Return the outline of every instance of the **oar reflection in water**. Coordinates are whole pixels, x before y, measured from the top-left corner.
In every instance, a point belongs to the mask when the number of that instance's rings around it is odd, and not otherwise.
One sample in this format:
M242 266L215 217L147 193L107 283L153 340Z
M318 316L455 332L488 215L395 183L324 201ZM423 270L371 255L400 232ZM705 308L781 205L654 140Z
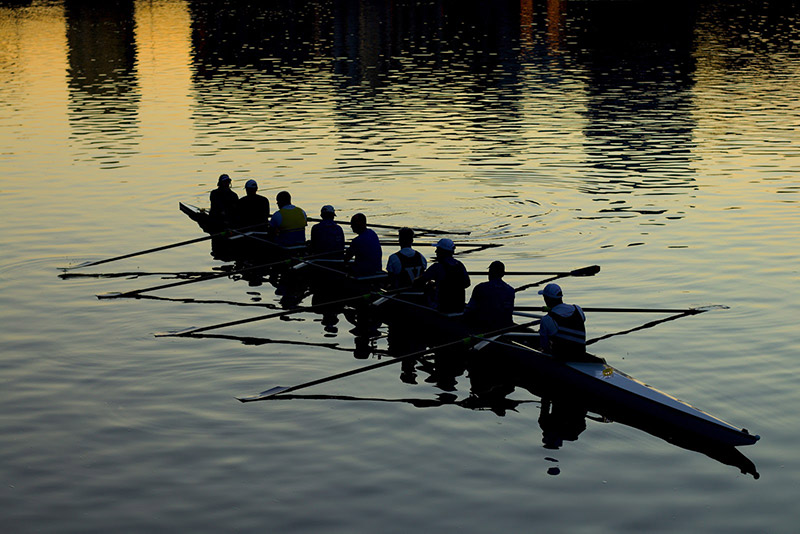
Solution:
M445 392L437 394L436 398L400 398L394 399L375 397L363 397L339 395L287 394L276 396L277 400L319 400L334 401L408 404L418 408L434 408L448 406L456 406L476 411L490 411L500 416L504 416L509 411L518 412L517 407L524 404L539 404L539 400L519 400L504 398L494 404L481 400L471 394L464 398L459 400L457 395L450 393Z
M154 276L158 276L164 279L189 279L202 277L215 273L203 272L158 272L130 271L129 272L93 273L81 273L65 272L58 275L60 279L89 278L123 278L136 279L141 277Z

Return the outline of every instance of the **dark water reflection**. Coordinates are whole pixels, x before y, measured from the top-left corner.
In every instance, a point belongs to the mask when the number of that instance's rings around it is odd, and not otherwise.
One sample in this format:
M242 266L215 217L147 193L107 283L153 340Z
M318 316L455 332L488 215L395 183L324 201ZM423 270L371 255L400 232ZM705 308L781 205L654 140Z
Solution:
M314 158L314 143L338 147L337 170L421 174L428 158L451 163L449 171L465 167L523 168L540 155L530 143L532 128L545 148L558 151L565 124L549 110L575 114L567 121L583 120L584 175L577 187L588 194L628 193L635 189L670 195L695 188L694 92L698 43L713 42L716 67L728 71L767 70L781 54L789 53L796 31L795 2L674 2L655 6L647 2L499 1L489 5L440 0L433 3L352 1L258 2L189 1L191 24L192 120L196 130L194 147L199 155L215 157L231 150L252 150L269 154L302 151L289 159ZM93 158L103 167L123 166L140 144L139 118L140 90L137 75L137 37L134 30L134 1L65 2L69 56L70 122L77 160ZM330 127L322 118L332 112ZM409 158L409 149L424 153Z
M65 0L64 7L68 50L69 116L73 140L78 151L76 159L97 159L105 167L119 166L122 159L138 152L138 119L140 96L136 68L137 47L134 31L134 2L125 0L97 1Z

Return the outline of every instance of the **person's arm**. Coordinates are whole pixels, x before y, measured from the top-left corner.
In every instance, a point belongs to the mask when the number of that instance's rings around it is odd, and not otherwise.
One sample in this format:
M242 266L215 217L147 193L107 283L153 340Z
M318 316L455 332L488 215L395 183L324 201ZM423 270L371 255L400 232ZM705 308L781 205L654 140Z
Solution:
M459 262L461 267L463 280L462 279L463 287L465 288L469 287L471 283L470 278L463 263Z
M399 274L401 272L402 268L400 261L396 253L389 256L387 263L386 268L387 273L395 275Z
M270 220L270 226L276 230L280 227L282 220L282 216L280 212L281 211L276 211L272 216Z
M344 257L345 263L348 263L356 254L359 244L359 236L355 236L352 240L350 245L345 252Z
M467 313L474 313L479 306L482 299L482 295L483 289L482 284L478 284L474 289L466 306L465 311Z
M553 319L548 316L545 316L540 323L539 333L540 347L543 352L549 352L550 348L550 338L556 331Z

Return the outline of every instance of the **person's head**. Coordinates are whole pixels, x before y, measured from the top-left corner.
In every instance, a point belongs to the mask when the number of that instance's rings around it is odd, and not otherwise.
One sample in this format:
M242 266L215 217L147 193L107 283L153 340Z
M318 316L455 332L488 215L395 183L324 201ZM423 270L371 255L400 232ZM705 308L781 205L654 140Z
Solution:
M335 210L333 206L329 205L324 205L321 209L320 214L322 219L327 220L333 220L335 217Z
M453 256L455 249L455 244L451 239L447 238L443 238L438 241L436 248L436 254L438 258L444 258Z
M398 235L399 244L401 248L411 247L413 243L414 239L414 232L411 228L405 227L399 230Z
M488 270L488 274L489 280L497 280L502 279L505 274L505 268L504 264L500 261L493 261L490 265Z
M367 221L366 216L362 213L355 213L351 218L350 222L351 228L355 234L359 234L363 232L367 227Z
M218 187L221 188L229 188L231 183L231 181L230 177L226 174L221 174L218 179Z
M546 285L544 289L537 292L542 295L544 299L547 306L551 308L556 305L562 303L563 295L562 291L560 286L554 283L551 283Z
M280 191L276 196L276 201L279 208L281 208L285 206L290 205L292 201L290 193L287 191Z
M248 196L249 195L255 195L258 189L257 183L255 180L251 179L246 182L245 186L245 190Z

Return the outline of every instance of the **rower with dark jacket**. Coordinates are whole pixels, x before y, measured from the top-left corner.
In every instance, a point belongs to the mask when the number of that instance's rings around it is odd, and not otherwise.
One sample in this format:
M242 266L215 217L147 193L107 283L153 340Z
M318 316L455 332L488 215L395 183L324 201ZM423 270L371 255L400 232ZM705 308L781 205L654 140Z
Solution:
M368 276L382 272L382 251L378 236L372 229L368 228L366 216L362 213L357 213L351 217L350 223L352 231L356 234L346 252L344 258L346 263L352 262L348 267L349 274L356 277Z
M427 283L432 286L431 305L442 313L458 313L463 312L465 303L465 290L470 284L470 280L464 265L453 257L455 250L455 244L449 238L443 238L436 244L436 254L437 262L430 266L418 279L418 283Z
M515 296L515 289L502 280L505 273L505 265L499 261L495 261L490 264L488 271L488 281L480 283L475 287L465 310L470 323L482 330L492 330L502 328L513 324L513 316Z
M567 361L580 359L586 354L586 342L585 315L579 306L567 304L562 302L563 294L561 288L557 284L551 283L539 292L544 298L549 313L541 320L540 329L540 342L542 350Z
M405 227L399 230L398 234L400 250L389 257L386 268L390 278L393 287L397 288L404 287L410 287L415 279L419 277L425 270L427 266L427 262L424 256L412 248L414 237L414 231L410 228Z
M322 221L312 226L310 234L310 242L312 254L317 255L323 255L327 259L342 259L344 254L345 244L344 232L340 225L334 221L335 215L335 208L330 205L326 205L321 208L320 214Z
M245 187L246 195L238 200L238 220L240 227L252 230L267 230L270 216L270 209L269 200L261 195L257 194L258 186L255 180L251 179L246 182Z
M305 243L305 228L307 225L307 220L306 213L300 208L293 205L290 193L286 191L280 191L275 198L279 209L273 215L270 221L270 226L276 233L276 242L281 245L285 246L300 245Z
M226 174L220 174L218 181L217 188L211 191L210 196L210 208L209 213L214 223L223 227L229 227L235 225L237 221L238 195L230 189L231 183L231 178Z

